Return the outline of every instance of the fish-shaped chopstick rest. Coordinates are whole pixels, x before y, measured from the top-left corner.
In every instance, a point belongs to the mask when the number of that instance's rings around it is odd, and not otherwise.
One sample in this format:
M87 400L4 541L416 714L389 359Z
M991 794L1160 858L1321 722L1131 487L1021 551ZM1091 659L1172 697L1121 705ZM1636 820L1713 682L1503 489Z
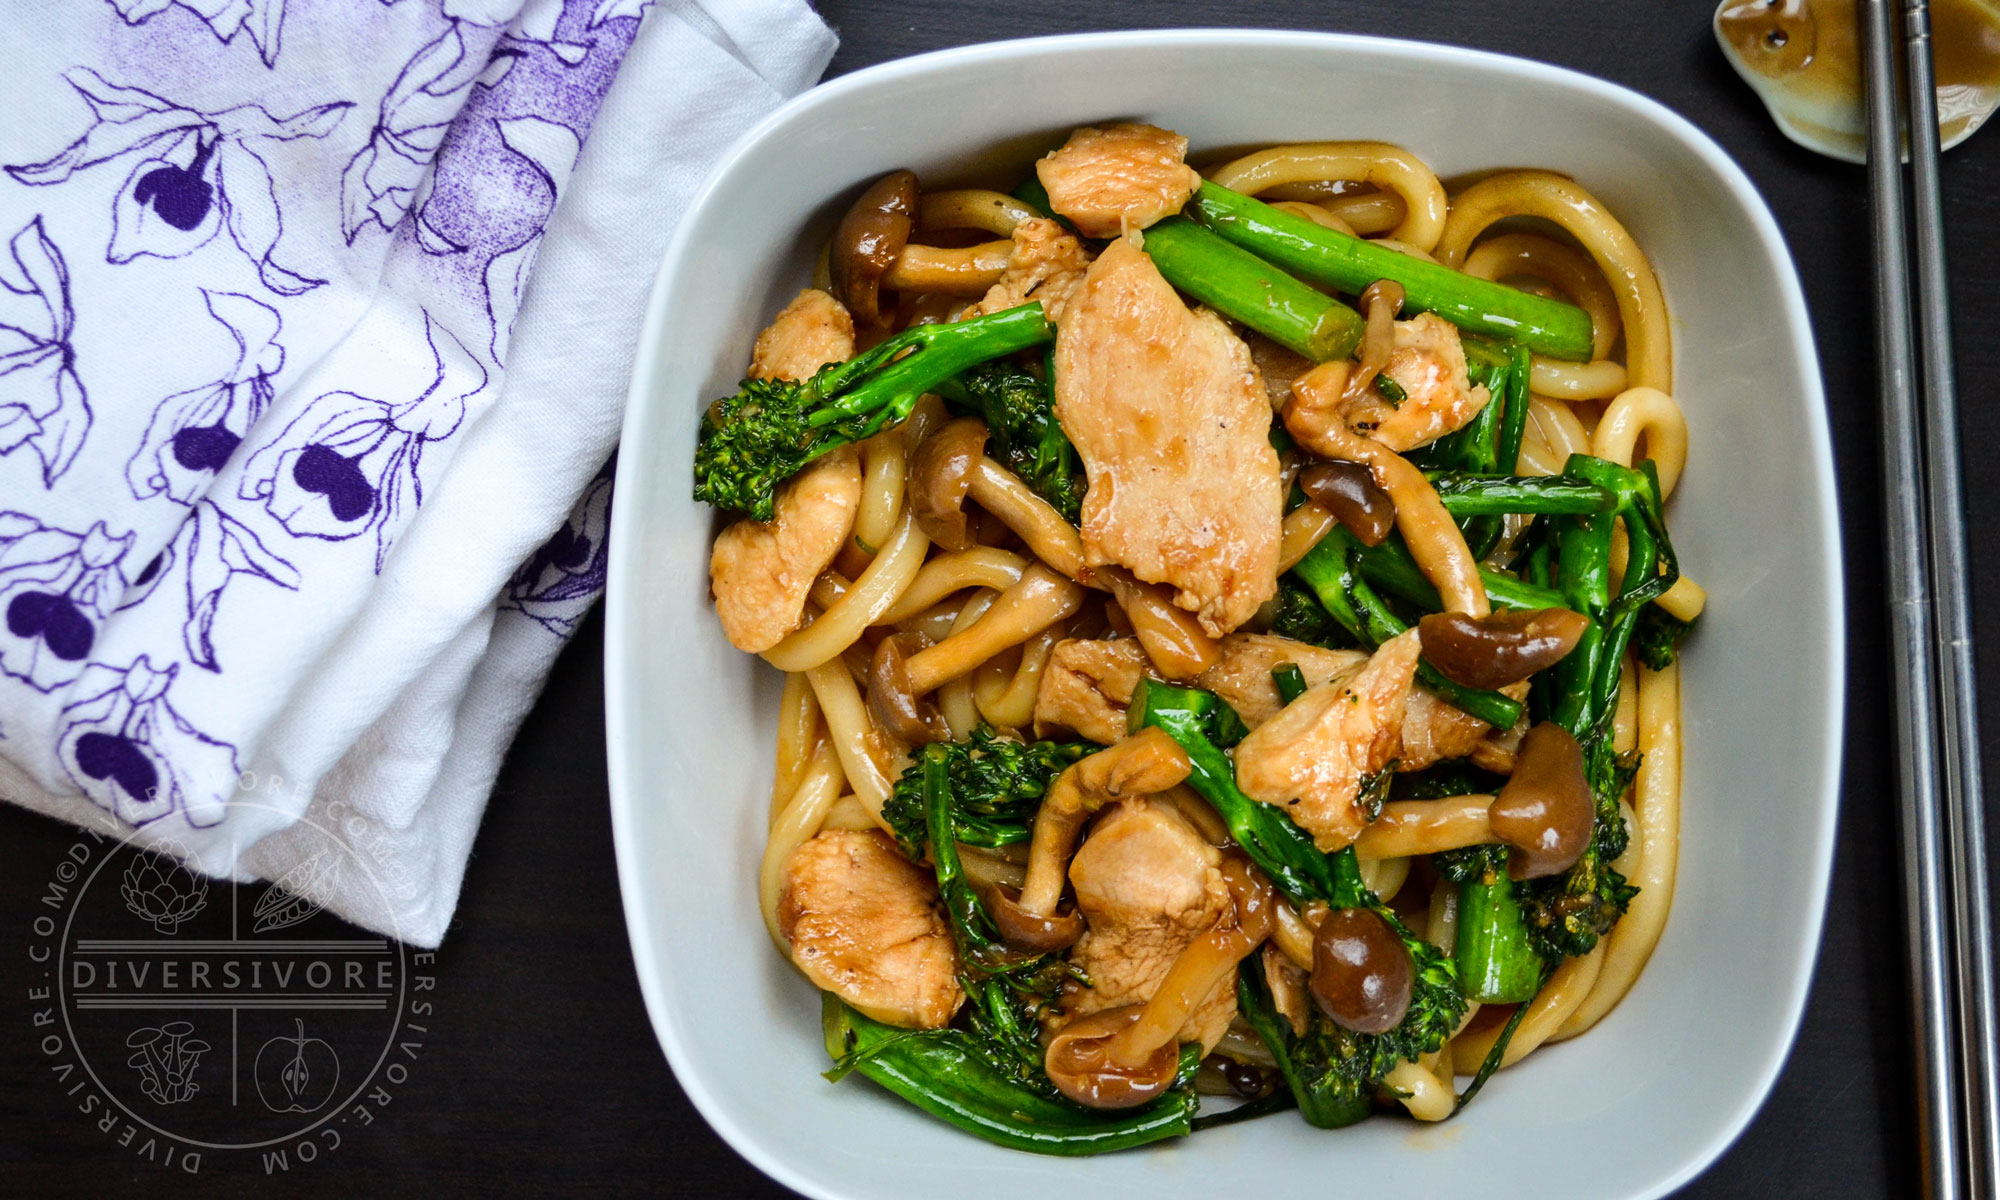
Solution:
M1865 160L1866 142L1855 0L1723 0L1714 17L1714 32L1732 66L1758 93L1781 130L1795 142L1826 155L1857 163ZM1978 129L2000 104L2000 0L1931 0L1930 7L1942 147L1948 150Z

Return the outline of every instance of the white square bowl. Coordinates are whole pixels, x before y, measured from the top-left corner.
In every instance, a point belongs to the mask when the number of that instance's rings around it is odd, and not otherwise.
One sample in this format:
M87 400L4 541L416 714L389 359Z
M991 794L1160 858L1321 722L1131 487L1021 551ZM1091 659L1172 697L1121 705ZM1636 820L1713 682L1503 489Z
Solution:
M703 1115L750 1161L790 1187L820 1197L1202 1194L1383 1195L1477 1185L1485 1200L1549 1196L1656 1197L1695 1176L1738 1134L1770 1087L1797 1027L1817 945L1835 825L1843 675L1843 608L1832 472L1817 363L1795 272L1770 214L1742 173L1706 136L1659 104L1599 80L1523 60L1429 45L1351 36L1222 31L1079 35L994 44L906 59L832 81L780 109L728 153L687 214L663 263L639 349L616 485L606 643L608 734L614 828L627 919L644 999L674 1072ZM1408 145L1444 176L1513 165L1569 172L1620 216L1655 262L1674 316L1677 392L1691 425L1690 463L1670 512L1683 566L1710 590L1709 616L1684 657L1684 835L1673 918L1645 976L1600 1028L1499 1075L1466 1113L1439 1127L1386 1118L1330 1134L1283 1115L1162 1146L1086 1160L1054 1160L996 1148L932 1119L860 1078L827 1085L815 990L770 947L753 886L765 829L778 675L726 645L709 606L705 568L714 517L689 498L697 417L708 400L735 390L756 331L805 279L812 250L858 186L896 167L930 178L1007 165L1017 170L1072 126L1111 117L1147 120L1187 134L1196 150L1280 141L1367 138Z

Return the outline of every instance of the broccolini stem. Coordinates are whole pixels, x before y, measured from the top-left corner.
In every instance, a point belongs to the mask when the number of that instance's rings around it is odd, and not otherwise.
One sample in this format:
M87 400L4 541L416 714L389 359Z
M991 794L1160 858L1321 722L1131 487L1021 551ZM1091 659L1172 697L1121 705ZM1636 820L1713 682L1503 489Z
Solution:
M1038 1093L1005 1076L972 1048L965 1033L956 1029L909 1031L887 1026L858 1013L829 993L823 995L823 1037L838 1076L854 1070L936 1117L994 1143L1014 1149L1059 1156L1087 1155L1124 1149L1189 1133L1198 1101L1190 1082L1201 1052L1198 1043L1184 1046L1176 1087L1143 1108L1107 1112L1092 1110Z
M1530 1000L1540 985L1544 962L1528 940L1526 924L1508 872L1504 853L1494 853L1485 872L1460 882L1458 920L1454 957L1466 996L1483 1003L1510 1003Z
M1309 688L1298 662L1286 661L1272 668L1271 674L1282 703L1289 704Z
M1293 1053L1295 1039L1290 1024L1278 1013L1260 969L1245 969L1238 972L1237 985L1238 1010L1272 1054L1305 1120L1315 1128L1331 1129L1353 1125L1367 1118L1372 1110L1373 1087L1338 1084L1346 1081L1316 1081L1309 1079Z
M840 375L820 386L834 399L808 419L816 427L873 414L854 440L860 440L908 416L920 397L971 366L1050 341L1054 336L1039 302L1032 302L966 321L917 325L888 339L846 366L859 368ZM861 382L848 386L848 380L865 375ZM888 363L870 375L871 368Z
M1390 279L1404 285L1407 308L1435 312L1462 329L1491 336L1515 338L1537 353L1574 361L1588 360L1592 350L1592 326L1588 314L1580 308L1494 283L1326 228L1213 183L1203 182L1193 201L1192 213L1201 223L1262 258L1311 283L1356 293L1377 280Z
M1435 472L1428 475L1447 512L1455 517L1518 514L1589 515L1609 512L1618 504L1616 495L1594 484L1558 476L1536 477L1466 475L1448 472Z
M1366 324L1358 313L1198 224L1179 217L1169 217L1144 230L1142 247L1166 280L1177 289L1317 363L1350 356L1359 343Z
M1362 545L1346 528L1335 526L1292 570L1312 590L1326 610L1353 636L1370 647L1378 646L1409 628L1373 591L1356 565ZM1426 662L1420 662L1416 674L1425 687L1459 709L1500 729L1511 728L1522 712L1522 704L1498 692L1469 688L1449 680Z

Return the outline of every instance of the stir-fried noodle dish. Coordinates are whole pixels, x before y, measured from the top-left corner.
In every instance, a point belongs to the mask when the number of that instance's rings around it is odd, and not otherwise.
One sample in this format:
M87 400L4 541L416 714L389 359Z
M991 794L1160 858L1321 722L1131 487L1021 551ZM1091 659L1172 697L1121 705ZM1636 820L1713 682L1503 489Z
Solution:
M759 902L776 947L822 992L829 1079L859 1073L939 1118L1004 1146L1059 1155L1111 1151L1290 1109L1322 1129L1389 1112L1439 1122L1464 1105L1492 1073L1595 1026L1635 985L1671 907L1678 834L1679 648L1705 601L1675 559L1663 513L1687 459L1663 295L1646 256L1613 214L1571 178L1543 170L1501 170L1449 190L1415 153L1380 141L1281 145L1195 169L1184 137L1146 124L1079 128L1007 191L926 188L907 170L871 182L837 225L815 277L760 334L741 390L707 408L695 456L695 497L729 513L710 561L716 611L729 641L785 672Z

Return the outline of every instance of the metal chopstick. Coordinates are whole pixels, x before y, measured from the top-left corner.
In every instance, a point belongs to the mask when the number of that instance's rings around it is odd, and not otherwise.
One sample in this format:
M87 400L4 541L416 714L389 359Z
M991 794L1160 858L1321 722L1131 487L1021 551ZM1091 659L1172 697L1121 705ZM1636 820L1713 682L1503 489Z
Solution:
M1937 654L1938 714L1946 833L1952 854L1949 880L1955 929L1960 1079L1970 1195L1996 1195L1996 1164L2000 1164L2000 1089L1995 1076L1995 1002L1976 691L1969 602L1964 572L1955 568L1966 560L1959 438L1939 167L1940 148L1928 0L1905 0L1903 11L1905 104L1908 120L1916 278L1916 322L1921 371L1930 529L1929 545Z
M1889 593L1910 977L1915 1021L1913 1034L1926 1194L1933 1200L1965 1200L1955 1028L1941 818L1935 799L1938 794L1933 646L1926 575L1927 520L1922 501L1923 468L1910 329L1909 279L1900 162L1901 111L1897 94L1891 0L1864 0L1860 6L1869 143L1868 174L1876 248L1877 342L1882 399L1887 581Z

